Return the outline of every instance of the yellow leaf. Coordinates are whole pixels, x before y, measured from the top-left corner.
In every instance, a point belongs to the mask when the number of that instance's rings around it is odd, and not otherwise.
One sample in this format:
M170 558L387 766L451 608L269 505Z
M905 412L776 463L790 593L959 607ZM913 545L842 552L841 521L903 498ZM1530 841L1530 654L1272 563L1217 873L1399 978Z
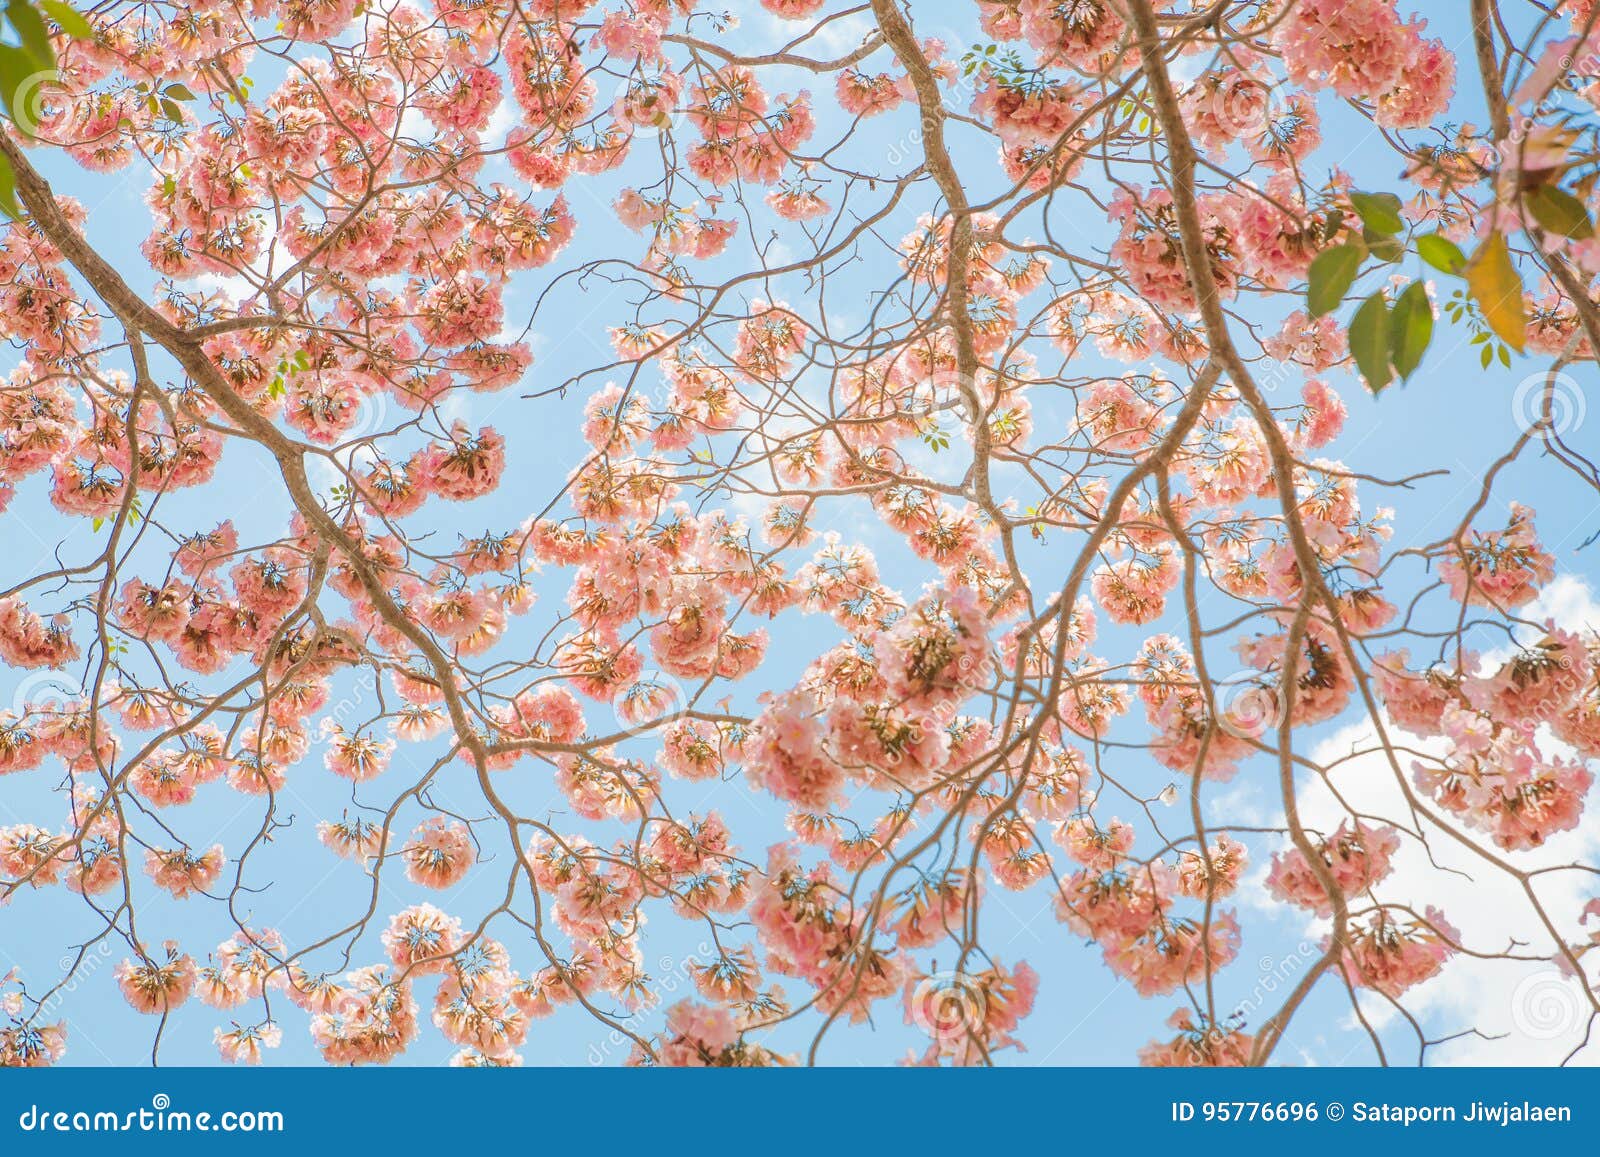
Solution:
M1527 320L1525 311L1521 278L1512 261L1504 236L1496 230L1487 238L1469 260L1464 273L1468 286L1490 328L1506 344L1520 353L1524 350Z

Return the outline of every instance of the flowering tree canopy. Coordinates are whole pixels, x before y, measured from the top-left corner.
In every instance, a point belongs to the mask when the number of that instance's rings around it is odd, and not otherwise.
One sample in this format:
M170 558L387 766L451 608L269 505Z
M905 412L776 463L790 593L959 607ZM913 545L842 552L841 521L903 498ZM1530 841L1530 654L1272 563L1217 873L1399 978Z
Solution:
M1591 0L1203 0L752 1L735 13L685 0L12 1L0 54L0 324L14 354L0 388L0 651L12 688L0 744L0 1065L201 1056L233 1060L517 1064L555 1034L601 1061L682 1065L1042 1061L1107 992L1133 1000L1096 1055L1160 1065L1262 1065L1336 1029L1369 1062L1492 1037L1511 990L1564 1001L1558 1054L1583 1047L1599 1008L1600 824L1589 806L1600 743L1600 616L1583 580L1600 519L1600 470L1584 451L1600 302L1600 7ZM1437 995L1469 972L1483 1016Z

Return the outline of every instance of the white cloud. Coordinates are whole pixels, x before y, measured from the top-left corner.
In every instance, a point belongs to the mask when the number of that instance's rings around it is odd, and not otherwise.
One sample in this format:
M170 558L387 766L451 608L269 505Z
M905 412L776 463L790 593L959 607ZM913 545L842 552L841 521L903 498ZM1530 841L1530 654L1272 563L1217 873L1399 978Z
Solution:
M1521 881L1422 819L1423 842L1410 835L1395 858L1393 874L1375 889L1379 899L1405 903L1417 910L1436 905L1460 931L1465 948L1487 957L1505 953L1545 959L1485 959L1458 953L1437 979L1405 994L1403 1004L1433 1038L1476 1028L1479 1033L1430 1049L1429 1063L1523 1065L1560 1063L1583 1044L1590 1008L1577 979L1563 977L1549 960L1559 949ZM1311 761L1323 766L1343 759L1329 777L1332 787L1318 779L1303 789L1299 804L1305 824L1329 832L1353 810L1415 829L1392 763L1378 748L1376 729L1368 722L1345 728L1312 749ZM1600 878L1580 869L1552 871L1534 877L1534 895L1559 934L1571 944L1587 939L1580 922L1583 905L1600 893ZM1497 854L1523 872L1593 864L1600 860L1600 811L1591 804L1579 828L1553 837L1536 850ZM1539 622L1549 617L1566 627L1600 624L1600 604L1583 581L1565 575L1550 584L1524 616ZM1363 993L1362 1012L1392 1040L1404 1040L1399 1014L1386 999ZM1574 1055L1573 1063L1600 1064L1600 1045ZM1401 735L1412 748L1432 751L1437 745ZM1562 747L1546 736L1540 745L1555 755ZM1401 772L1410 776L1409 756L1396 758ZM1475 844L1485 839L1480 833L1468 833ZM1325 934L1327 922L1318 922L1317 935Z

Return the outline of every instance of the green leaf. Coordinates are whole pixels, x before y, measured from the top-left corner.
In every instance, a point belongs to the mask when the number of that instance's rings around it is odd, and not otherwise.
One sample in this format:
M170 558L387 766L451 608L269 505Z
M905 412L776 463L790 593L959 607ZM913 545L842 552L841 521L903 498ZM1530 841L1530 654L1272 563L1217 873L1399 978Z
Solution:
M13 220L20 220L23 215L23 211L15 196L15 175L8 161L0 157L0 209Z
M1587 239L1594 235L1595 228L1582 201L1554 185L1541 185L1529 192L1525 198L1527 207L1542 229L1577 240Z
M19 114L18 102L19 95L26 99L25 90L36 71L32 58L23 49L9 45L0 44L0 97L20 131L27 133L27 117Z
M54 68L55 54L49 38L49 32L42 17L26 0L9 0L5 9L6 17L17 34L22 47L38 72Z
M164 90L164 95L170 99L180 101L193 101L196 97L189 88L181 83L174 82Z
M1456 243L1437 233L1422 235L1416 239L1417 252L1423 261L1442 272L1454 275L1460 275L1467 262L1467 257Z
M95 33L87 19L62 0L39 0L39 5L44 11L61 29L65 34L75 39L94 39Z
M1358 367L1370 390L1375 394L1382 390L1392 378L1389 359L1389 311L1382 290L1373 294L1360 306L1351 322L1348 334L1349 347Z
M1432 308L1422 281L1414 281L1400 295L1389 318L1390 358L1402 381L1408 380L1419 364L1432 338L1434 323Z
M1369 227L1363 230L1363 238L1371 252L1382 260L1389 263L1397 263L1402 260L1405 254L1404 244L1399 238L1376 231Z
M1335 310L1342 301L1359 270L1362 254L1356 246L1347 244L1332 247L1321 252L1311 262L1308 273L1307 301L1311 317L1321 317Z
M170 99L161 99L160 106L163 113L170 121L181 124L183 120L183 113L180 105Z
M1350 197L1351 205L1368 228L1379 234L1392 235L1404 231L1405 223L1401 215L1401 200L1393 193L1373 193L1351 192Z
M1521 278L1512 261L1504 236L1495 230L1480 246L1469 261L1464 272L1468 287L1491 330L1519 354L1525 349L1526 315Z

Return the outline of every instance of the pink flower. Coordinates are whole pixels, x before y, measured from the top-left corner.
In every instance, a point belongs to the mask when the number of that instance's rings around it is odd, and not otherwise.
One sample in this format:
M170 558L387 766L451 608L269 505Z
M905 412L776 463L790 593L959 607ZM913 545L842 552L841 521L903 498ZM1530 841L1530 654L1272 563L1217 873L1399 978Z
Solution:
M1491 532L1470 531L1465 541L1451 550L1439 564L1439 572L1448 584L1453 598L1466 604L1508 609L1523 605L1536 598L1539 587L1554 577L1554 558L1541 549L1533 524L1534 511L1513 501L1509 521L1504 530Z
M194 962L190 956L178 954L175 944L168 942L162 959L145 958L138 962L125 960L116 967L116 978L126 1000L136 1011L165 1016L182 1004L192 992L196 978Z
M416 883L441 890L450 888L462 879L476 859L476 852L466 826L439 816L426 822L413 831L412 837L403 850L407 876Z
M757 720L753 739L747 745L746 772L752 783L785 800L807 808L825 808L842 786L844 775L841 766L825 748L826 733L808 696L797 689L773 698Z
M222 1059L229 1064L243 1063L252 1065L259 1064L262 1058L262 1048L277 1048L282 1042L282 1029L270 1021L262 1025L238 1026L226 1031L220 1028L214 1029L213 1038Z
M344 733L336 724L326 728L331 739L330 747L324 758L325 766L335 774L359 782L374 778L384 770L394 750L393 742L365 736Z
M1339 889L1348 897L1364 892L1391 872L1391 858L1401 845L1398 831L1389 827L1373 829L1356 820L1353 830L1345 820L1330 837L1320 843L1319 855L1324 869ZM1281 899L1325 916L1332 914L1333 904L1322 882L1298 849L1292 848L1274 856L1267 882L1268 890Z
M900 103L902 97L894 79L884 72L872 76L855 68L841 71L836 82L836 93L841 109L855 117L872 117L888 111Z
M1231 1023L1212 1024L1188 1009L1179 1009L1165 1022L1180 1032L1170 1040L1152 1042L1139 1051L1140 1064L1151 1067L1241 1067L1249 1064L1254 1049L1255 1037Z
M462 948L462 930L459 920L449 916L432 905L424 903L406 909L392 916L382 936L382 940L391 960L397 965L418 972L439 971L447 966L449 957Z
M1362 926L1351 928L1345 949L1340 958L1340 966L1349 982L1356 986L1371 988L1395 999L1411 987L1435 977L1460 945L1460 934L1436 908L1428 907L1422 919L1409 919L1386 908L1380 909Z

